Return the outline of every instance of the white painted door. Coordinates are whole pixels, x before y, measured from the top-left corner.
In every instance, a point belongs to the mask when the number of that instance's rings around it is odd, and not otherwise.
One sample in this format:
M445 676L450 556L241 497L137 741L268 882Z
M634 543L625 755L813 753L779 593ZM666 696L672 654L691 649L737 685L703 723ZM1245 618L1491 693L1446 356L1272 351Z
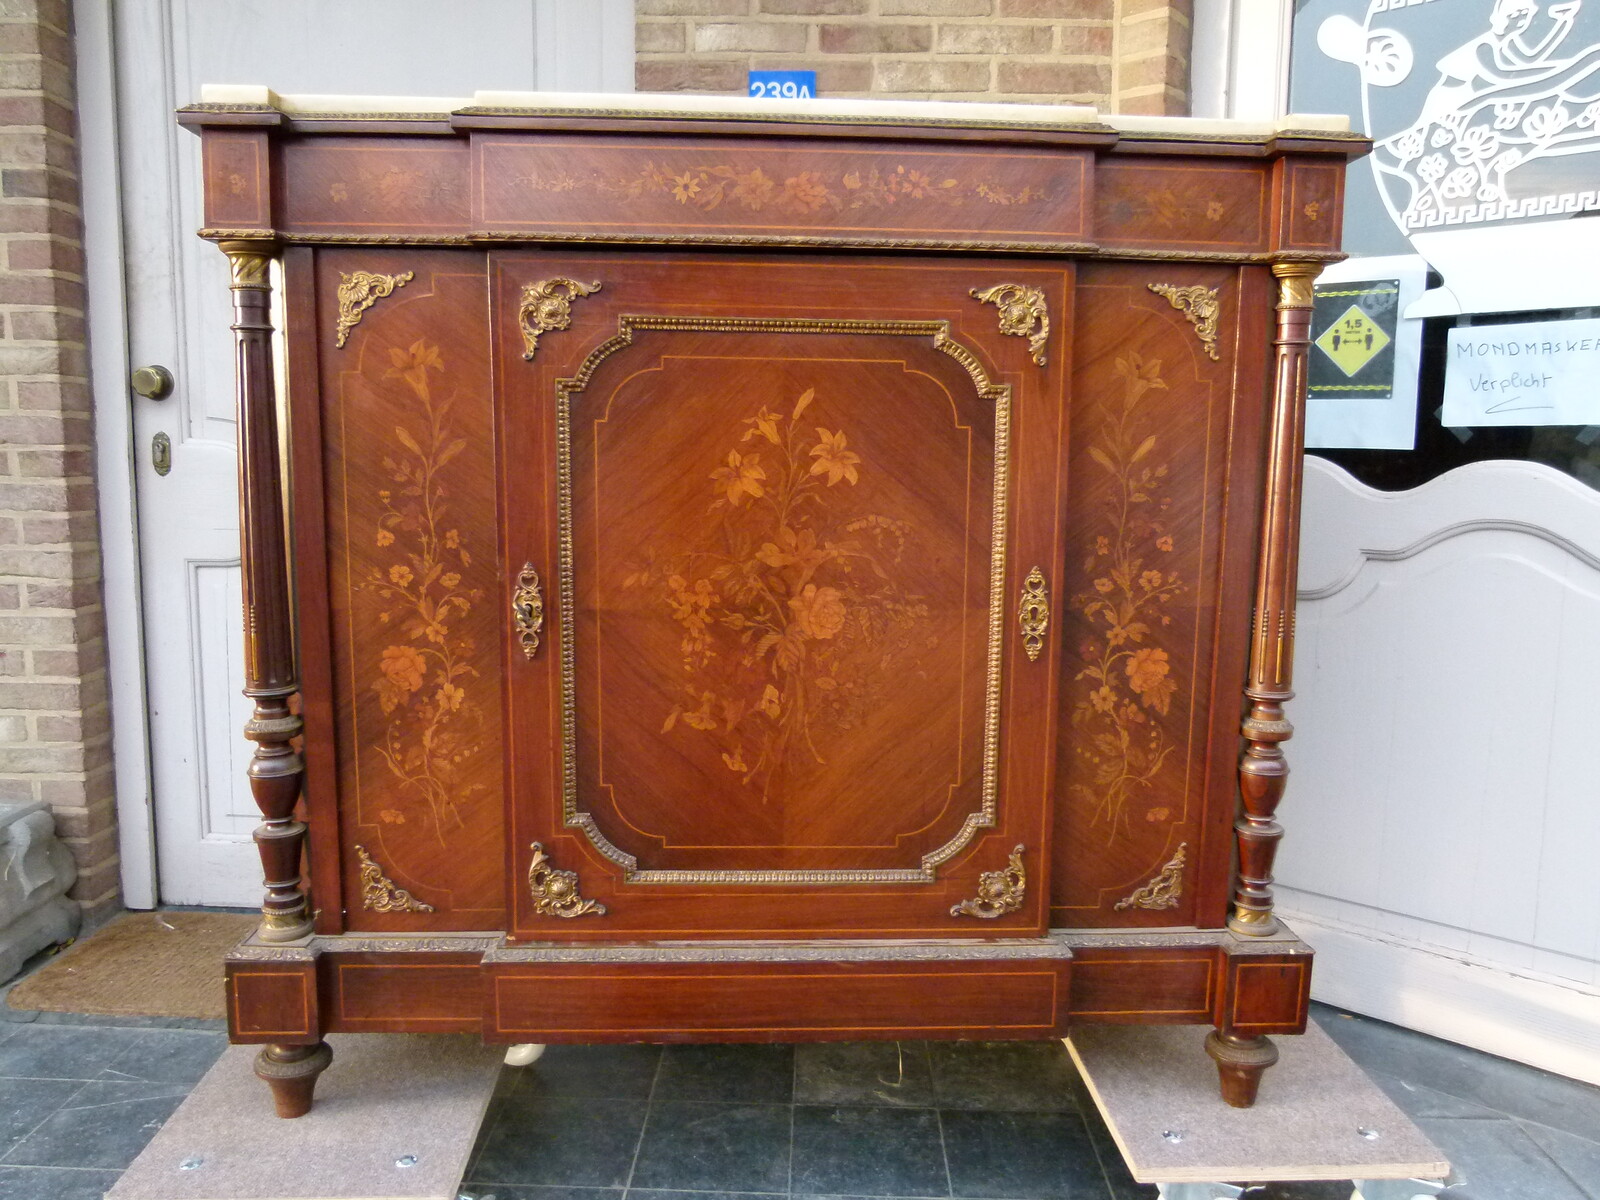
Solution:
M632 9L630 1L476 0L469 6L424 0L135 0L97 4L79 34L110 40L100 60L114 65L116 84L107 90L121 183L120 233L125 252L126 363L97 362L96 404L102 422L125 423L130 402L148 711L149 779L160 900L171 903L254 906L261 895L259 863L249 835L259 819L244 779L249 748L240 735L250 709L240 693L242 678L230 310L224 257L193 234L201 225L198 139L175 126L173 109L198 97L203 83L260 83L282 93L470 96L477 89L529 90L542 75L564 89L627 91L633 86ZM132 396L125 370L148 363L166 366L177 380L172 396L159 400ZM144 826L144 780L119 774L123 821ZM115 313L96 304L90 338L115 337ZM158 433L170 439L170 474L155 471L151 448ZM127 900L137 906L154 898L135 870L127 880ZM138 838L127 832L124 859L135 865ZM90 229L90 243L115 243L112 231ZM102 506L127 508L128 498L111 494ZM107 595L108 610L135 597Z
M1291 784L1279 814L1287 831L1278 862L1280 910L1319 953L1313 994L1329 1002L1600 1084L1600 653L1600 493L1545 465L1489 460L1457 468L1409 492L1375 492L1335 465L1307 460L1303 528Z

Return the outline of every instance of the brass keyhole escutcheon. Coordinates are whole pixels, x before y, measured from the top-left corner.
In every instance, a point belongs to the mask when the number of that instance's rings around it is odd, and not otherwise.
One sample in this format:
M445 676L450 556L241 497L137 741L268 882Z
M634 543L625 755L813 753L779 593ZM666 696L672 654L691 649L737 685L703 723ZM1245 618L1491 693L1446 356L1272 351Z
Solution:
M169 435L164 432L157 432L152 439L152 461L154 469L159 476L165 476L171 471L171 441Z
M524 567L517 579L511 602L513 621L519 642L526 658L531 659L537 654L544 623L544 601L537 572L529 561Z
M130 375L130 384L133 390L141 396L155 400L164 399L172 393L175 383L173 375L166 367L158 365L147 365L135 369Z
M1049 627L1050 609L1047 583L1039 567L1034 565L1024 581L1018 612L1019 627L1023 638L1026 655L1030 661L1036 661L1043 648L1044 639Z

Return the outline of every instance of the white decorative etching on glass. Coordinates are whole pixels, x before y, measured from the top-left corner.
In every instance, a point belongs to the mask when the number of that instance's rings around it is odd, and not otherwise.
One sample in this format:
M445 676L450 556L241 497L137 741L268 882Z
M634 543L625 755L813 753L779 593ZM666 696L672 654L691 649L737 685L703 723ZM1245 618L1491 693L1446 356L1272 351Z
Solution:
M1317 46L1326 56L1355 65L1362 75L1363 118L1376 143L1369 161L1386 208L1403 232L1577 213L1600 208L1600 10L1583 11L1584 1L1486 0L1372 0L1364 24L1344 15L1330 17L1318 28ZM1426 65L1440 44L1449 47L1430 67ZM1462 29L1479 31L1460 41Z

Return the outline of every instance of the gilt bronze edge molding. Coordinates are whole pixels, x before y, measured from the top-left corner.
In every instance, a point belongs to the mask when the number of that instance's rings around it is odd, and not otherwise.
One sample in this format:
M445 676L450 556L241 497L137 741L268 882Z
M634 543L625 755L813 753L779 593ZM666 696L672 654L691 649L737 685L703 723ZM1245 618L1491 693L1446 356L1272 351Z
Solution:
M569 943L509 942L503 932L315 934L294 945L265 944L252 936L229 951L225 960L231 963L282 962L314 963L322 954L478 954L485 964L537 960L642 961L769 961L782 954L789 961L826 961L838 958L974 959L989 958L1041 959L1070 958L1075 950L1214 949L1236 956L1309 955L1312 949L1290 931L1281 930L1268 937L1244 937L1223 929L1184 928L1168 930L1055 928L1042 937L971 940L939 939L880 940L844 939L815 943L716 941L640 945L614 944L575 946Z
M516 230L480 230L459 233L415 234L375 234L205 227L197 235L209 241L256 240L285 245L426 246L454 247L508 244L590 244L632 246L689 246L702 245L803 248L900 249L1011 254L1022 256L1068 256L1088 261L1162 261L1230 265L1262 265L1303 262L1327 265L1349 257L1342 251L1235 250L1225 251L1116 245L1095 242L946 240L942 239L764 235L635 233L609 234Z
M570 377L555 381L558 539L557 606L561 687L562 749L562 817L564 826L581 830L597 851L620 868L624 884L927 883L936 877L936 868L959 853L981 829L994 827L998 822L999 719L1005 614L1004 597L1011 461L1010 452L1011 386L991 381L983 362L950 333L949 322L940 320L907 321L823 318L685 317L619 314L616 334L593 349ZM632 344L635 330L682 330L714 332L859 333L932 338L934 348L957 362L967 373L980 397L995 404L994 475L992 505L989 627L987 631L984 741L980 805L945 844L923 855L917 868L870 870L639 870L637 858L611 842L589 813L578 808L576 772L576 678L573 579L571 397L586 388L601 362Z

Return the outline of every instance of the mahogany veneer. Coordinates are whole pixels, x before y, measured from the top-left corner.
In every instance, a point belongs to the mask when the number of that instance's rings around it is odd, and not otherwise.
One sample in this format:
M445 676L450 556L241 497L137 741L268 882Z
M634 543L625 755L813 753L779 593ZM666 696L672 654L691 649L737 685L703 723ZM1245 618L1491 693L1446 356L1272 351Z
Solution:
M288 1117L306 1110L329 1031L477 1031L493 1042L1054 1037L1077 1021L1207 1024L1227 1101L1247 1105L1275 1053L1263 1035L1304 1030L1311 953L1272 916L1270 882L1283 786L1309 282L1338 248L1343 162L1366 143L1339 133L1141 130L1031 115L976 122L468 107L445 113L303 113L263 104L196 104L179 117L203 136L208 228L234 266L252 774L267 887L262 928L227 960L231 1037L265 1046L258 1068ZM281 255L287 314L288 425L278 428L267 316L271 257ZM278 469L287 438L292 516Z

